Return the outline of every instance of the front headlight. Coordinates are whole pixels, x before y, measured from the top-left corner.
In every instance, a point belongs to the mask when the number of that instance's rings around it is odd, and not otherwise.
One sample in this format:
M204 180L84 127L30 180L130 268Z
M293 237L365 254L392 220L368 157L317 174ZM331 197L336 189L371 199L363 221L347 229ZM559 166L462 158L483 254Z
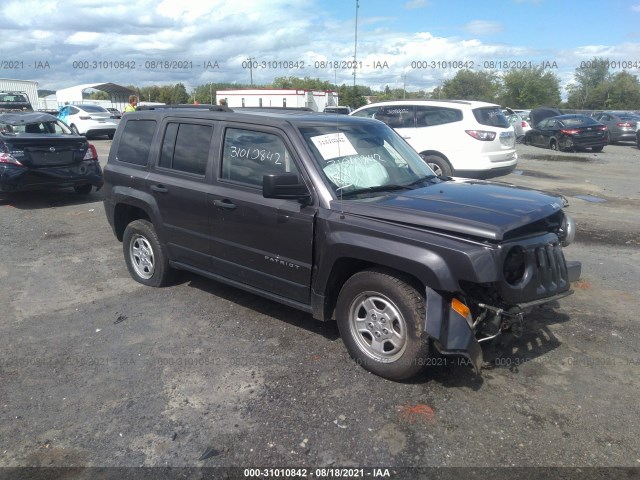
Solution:
M572 216L563 211L564 215L561 227L560 226L559 236L562 246L565 247L572 243L574 241L576 233L576 225L575 221Z

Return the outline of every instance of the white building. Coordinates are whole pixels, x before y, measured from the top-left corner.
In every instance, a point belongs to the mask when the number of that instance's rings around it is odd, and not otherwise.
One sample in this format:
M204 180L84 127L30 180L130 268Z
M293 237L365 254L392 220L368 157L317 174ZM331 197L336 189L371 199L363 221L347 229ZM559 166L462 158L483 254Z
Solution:
M222 90L216 91L216 98L218 102L222 99L227 99L227 104L230 108L249 107L306 107L316 111L322 111L326 106L338 106L338 91L321 91L286 89L245 89L243 90Z

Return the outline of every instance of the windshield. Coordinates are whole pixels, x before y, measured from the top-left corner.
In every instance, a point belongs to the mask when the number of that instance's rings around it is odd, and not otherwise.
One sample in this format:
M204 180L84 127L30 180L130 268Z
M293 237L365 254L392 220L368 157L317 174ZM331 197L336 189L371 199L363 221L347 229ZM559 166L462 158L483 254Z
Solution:
M398 135L384 124L368 123L341 125L340 127L325 125L299 128L318 165L337 197L351 194L381 192L403 188L412 188L412 185L427 179L433 180L435 176L433 172L415 151L404 142Z

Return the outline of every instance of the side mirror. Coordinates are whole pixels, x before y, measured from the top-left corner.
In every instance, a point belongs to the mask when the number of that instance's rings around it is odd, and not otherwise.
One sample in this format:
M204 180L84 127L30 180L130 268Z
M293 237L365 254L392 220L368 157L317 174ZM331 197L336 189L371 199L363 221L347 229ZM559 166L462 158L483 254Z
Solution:
M309 190L305 184L299 182L297 174L289 173L281 173L279 174L268 174L263 176L263 197L267 198L286 199L297 199L299 200L308 199L310 196Z

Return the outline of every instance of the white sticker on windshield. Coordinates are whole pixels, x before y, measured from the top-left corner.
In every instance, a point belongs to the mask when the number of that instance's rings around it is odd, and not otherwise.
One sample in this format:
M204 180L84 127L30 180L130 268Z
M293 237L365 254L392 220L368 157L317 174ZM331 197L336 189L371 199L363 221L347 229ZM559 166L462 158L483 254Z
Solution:
M353 155L357 155L357 152L347 137L342 133L334 133L312 137L311 139L324 159L327 160L339 157Z

